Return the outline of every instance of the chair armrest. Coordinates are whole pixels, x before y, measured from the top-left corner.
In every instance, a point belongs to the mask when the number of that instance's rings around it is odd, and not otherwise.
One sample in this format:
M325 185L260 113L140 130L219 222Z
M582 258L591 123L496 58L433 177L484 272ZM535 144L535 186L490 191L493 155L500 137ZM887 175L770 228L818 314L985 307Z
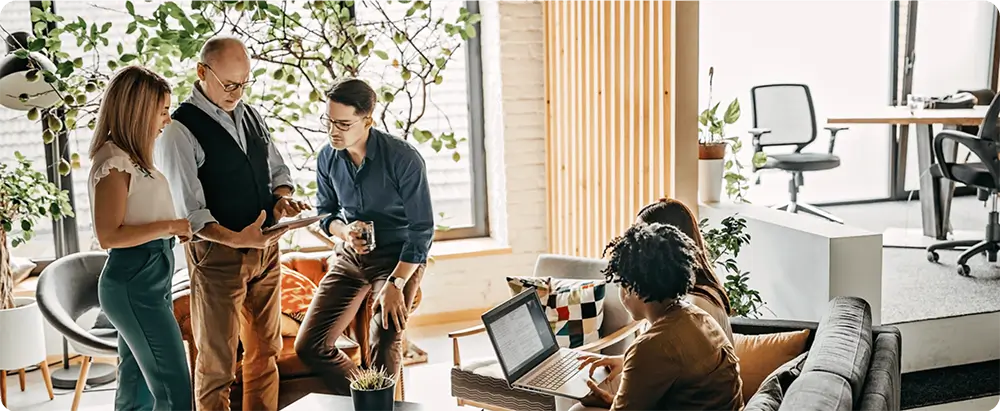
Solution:
M837 133L844 130L848 130L850 127L838 126L831 126L829 125L823 128L830 132L830 138L828 150L828 153L833 154Z
M644 320L634 321L616 331L593 342L577 348L577 350L588 352L596 353L606 348L619 342L628 336L633 334L639 331L641 326L644 324Z
M478 334L486 331L485 326L481 324L472 327L448 333L448 338L452 339L453 355L453 367L460 367L461 365L459 346L459 338Z
M759 138L761 135L770 133L771 131L770 129L766 128L752 128L747 131L755 138Z
M471 327L453 332L448 333L448 338L453 339L469 336L481 333L486 331L484 324Z
M945 140L949 140L966 147L982 161L994 179L995 184L1000 185L1000 164L998 164L998 158L997 143L991 140L979 138L967 133L955 130L944 130L935 136L934 141L934 152L938 166L944 177L955 182L956 179L952 172L950 165L955 164L945 160L943 149L943 144Z

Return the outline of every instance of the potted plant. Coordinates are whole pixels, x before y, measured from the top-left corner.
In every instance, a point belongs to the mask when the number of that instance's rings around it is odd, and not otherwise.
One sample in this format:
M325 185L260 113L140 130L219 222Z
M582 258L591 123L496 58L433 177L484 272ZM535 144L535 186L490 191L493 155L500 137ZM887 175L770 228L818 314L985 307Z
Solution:
M726 125L735 123L739 119L740 113L739 101L735 98L729 105L720 119L718 111L720 103L712 104L712 91L714 75L714 67L709 68L709 100L707 106L699 115L700 130L699 143L699 192L701 201L707 203L720 202L722 190L722 183L724 179L726 147L725 130Z
M0 163L0 331L0 371L18 369L43 362L46 356L42 316L34 298L28 297L14 297L14 273L10 265L10 247L16 247L30 240L37 220L46 217L58 220L64 216L73 216L69 203L68 193L47 180L45 174L32 169L31 164L20 152L15 152L16 163ZM11 239L8 246L8 235Z
M379 369L368 368L355 370L349 379L352 399L355 411L392 411L394 407L395 382L395 376L389 373L381 366Z
M743 246L748 245L752 237L745 232L746 226L746 220L733 215L725 218L720 223L721 227L709 228L707 219L700 220L699 226L709 255L709 260L719 269L726 273L723 285L729 298L732 311L730 316L760 318L761 310L766 308L759 292L748 285L749 272L745 272L740 269L736 260Z

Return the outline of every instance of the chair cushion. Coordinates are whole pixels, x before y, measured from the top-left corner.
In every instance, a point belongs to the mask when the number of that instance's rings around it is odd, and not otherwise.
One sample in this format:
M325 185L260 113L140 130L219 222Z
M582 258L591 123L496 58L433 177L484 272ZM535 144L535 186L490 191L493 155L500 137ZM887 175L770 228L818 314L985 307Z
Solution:
M745 401L750 399L759 389L763 381L777 369L806 351L810 330L752 335L734 334L734 348L739 361L741 378L743 383L742 391Z
M573 348L597 341L601 338L600 331L604 316L603 306L606 295L606 280L570 279L546 277L507 277L508 284L512 297L529 287L534 287L545 308L545 313L560 347Z
M503 371L496 359L481 359L467 362L460 367L453 367L451 371L451 378L452 396L458 398L496 406L505 409L522 411L555 411L555 403L552 396L511 389L503 376Z
M840 160L838 156L826 153L786 153L784 154L768 154L766 163L762 168L792 171L815 171L832 169L840 166Z
M994 180L986 167L983 163L969 163L967 164L958 164L950 165L952 173L959 182L969 185L987 189L996 189ZM944 177L938 167L932 167L932 174L936 177Z

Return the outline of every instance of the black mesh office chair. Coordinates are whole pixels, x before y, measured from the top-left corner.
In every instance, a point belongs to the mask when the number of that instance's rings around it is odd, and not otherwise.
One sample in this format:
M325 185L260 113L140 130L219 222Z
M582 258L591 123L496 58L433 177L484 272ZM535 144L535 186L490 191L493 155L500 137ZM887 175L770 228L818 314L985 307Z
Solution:
M799 188L804 185L803 172L833 169L840 165L840 158L833 153L837 133L848 127L830 126L824 127L831 132L827 153L803 153L802 149L812 143L817 137L817 128L814 108L809 87L802 84L772 84L752 87L751 92L753 127L749 132L753 135L754 153L762 152L766 147L795 146L794 153L768 154L767 162L759 169L777 169L792 173L789 184L790 202L775 207L795 214L800 210L843 225L843 220L815 206L798 201Z
M1000 137L997 118L1000 113L1000 96L994 96L983 121L976 135L957 130L944 130L934 137L934 151L937 162L930 170L932 177L943 178L978 188L982 200L990 199L991 204L984 240L945 241L927 247L927 257L929 261L936 262L940 259L937 250L952 249L968 247L958 258L958 274L965 276L970 276L970 268L966 263L974 256L981 253L985 254L990 262L996 262L1000 244L1000 222L998 222L998 201L997 196L1000 191L1000 160L998 160L998 144ZM967 163L947 162L943 153L943 144L945 140L967 147L973 155L977 156L981 162L977 163Z

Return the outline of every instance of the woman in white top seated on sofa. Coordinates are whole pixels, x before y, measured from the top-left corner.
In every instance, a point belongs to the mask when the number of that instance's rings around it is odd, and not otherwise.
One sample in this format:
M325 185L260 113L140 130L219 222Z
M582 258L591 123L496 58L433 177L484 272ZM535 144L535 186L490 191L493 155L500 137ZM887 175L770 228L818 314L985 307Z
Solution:
M109 250L109 255L99 279L98 294L101 308L118 332L119 366L115 410L192 410L192 400L190 374L178 325L174 317L170 294L171 278L174 271L174 253L175 236L186 242L192 235L188 219L177 218L168 182L152 163L153 143L170 119L170 85L163 77L143 67L129 65L115 73L104 93L91 147L90 195L96 236L101 247Z

